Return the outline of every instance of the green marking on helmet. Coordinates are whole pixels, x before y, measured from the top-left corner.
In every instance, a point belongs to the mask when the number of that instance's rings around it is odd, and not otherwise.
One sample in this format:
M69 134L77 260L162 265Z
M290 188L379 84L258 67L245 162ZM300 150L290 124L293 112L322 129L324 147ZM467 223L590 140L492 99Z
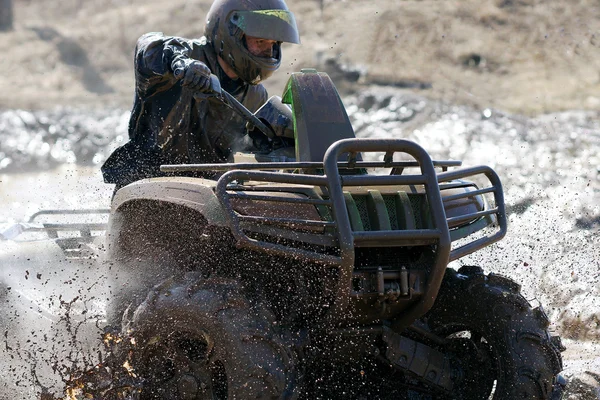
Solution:
M261 14L278 18L285 21L290 25L294 24L295 26L295 21L292 13L286 10L272 9L270 10L258 10L254 11L254 13Z

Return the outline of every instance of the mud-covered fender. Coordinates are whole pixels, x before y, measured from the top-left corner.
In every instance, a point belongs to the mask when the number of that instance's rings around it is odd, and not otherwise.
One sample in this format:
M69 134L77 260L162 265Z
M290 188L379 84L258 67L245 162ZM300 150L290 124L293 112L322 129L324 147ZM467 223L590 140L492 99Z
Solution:
M165 204L179 205L184 209L189 209L199 212L206 220L209 225L227 226L224 210L221 204L215 195L214 188L217 182L213 180L199 178L181 177L160 177L140 180L122 188L115 194L111 206L111 218L118 214L124 205L137 201L154 201Z
M196 242L207 228L216 227L227 229L228 225L223 208L213 190L216 185L216 181L201 178L183 177L161 177L140 180L120 189L113 198L109 220L107 239L110 257L140 257L147 258L154 250L165 258L172 248L179 252L184 252L186 247Z

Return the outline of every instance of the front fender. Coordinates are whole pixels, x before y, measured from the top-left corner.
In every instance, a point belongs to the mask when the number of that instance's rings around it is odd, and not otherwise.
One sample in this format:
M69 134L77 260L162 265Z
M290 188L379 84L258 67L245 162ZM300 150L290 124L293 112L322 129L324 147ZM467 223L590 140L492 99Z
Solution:
M122 188L115 194L111 206L111 221L114 215L118 214L120 209L126 204L137 201L155 201L161 203L176 205L185 207L200 213L206 219L207 225L228 226L223 207L213 192L217 182L209 179L182 177L160 177L140 180Z

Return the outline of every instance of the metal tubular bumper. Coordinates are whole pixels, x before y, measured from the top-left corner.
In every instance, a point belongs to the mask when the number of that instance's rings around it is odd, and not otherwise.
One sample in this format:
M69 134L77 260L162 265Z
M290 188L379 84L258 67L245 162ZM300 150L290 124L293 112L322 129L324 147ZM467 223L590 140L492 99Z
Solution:
M436 256L426 287L425 296L408 310L398 322L414 320L431 308L439 290L449 257L451 242L442 200L433 163L429 155L422 147L411 141L394 139L345 139L335 143L327 150L324 160L324 167L327 178L334 219L337 224L342 260L340 267L340 279L337 291L338 302L336 306L337 310L332 310L334 318L346 308L350 297L352 274L354 263L354 248L356 243L376 245L379 238L387 233L394 236L399 232L392 231L360 232L358 240L351 228L344 199L343 186L368 184L369 180L358 177L342 177L337 166L337 161L342 154L350 153L350 160L357 152L386 152L385 159L392 159L393 153L402 152L410 155L418 162L421 175L394 176L374 176L377 185L397 185L402 178L402 184L423 184L431 211L434 229L422 232L423 236L437 242ZM411 237L396 237L398 245L412 245Z
M220 178L216 188L216 193L226 212L232 232L241 246L277 254L299 257L338 266L340 270L340 279L337 290L337 301L330 313L331 319L340 319L349 302L355 247L376 247L391 241L394 246L412 246L420 244L435 244L436 254L427 286L427 295L407 313L418 316L424 313L431 307L439 289L449 257L451 242L434 164L426 151L414 142L395 139L344 139L333 144L326 152L322 166L326 176L259 171L234 170L227 172ZM251 238L244 232L243 223L249 220L235 212L231 202L235 190L253 190L248 187L231 185L235 181L241 182L250 180L321 187L328 195L328 199L319 201L330 207L332 214L333 229L322 234L333 238L339 249L339 255L324 254ZM423 185L431 211L434 228L430 229L400 231L396 230L356 231L352 230L344 197L344 186L382 186L405 185ZM406 153L415 158L421 174L377 176L340 174L339 158L345 154L350 154L350 161L358 152L386 152L386 160L390 160L394 153ZM285 223L313 225L321 224L325 229L331 221L301 220L289 221ZM261 218L262 223L279 222L276 218ZM348 162L346 167L355 168L357 163ZM306 203L313 204L315 199L306 199ZM388 166L389 162L377 164L381 167ZM289 168L294 168L294 163L288 163ZM263 194L261 200L267 200Z
M499 229L492 233L454 249L450 253L449 261L453 261L502 239L505 235L507 231L507 222L502 185L499 177L490 167L484 166L478 166L454 171L443 172L437 175L437 179L440 184L455 180L478 175L485 175L489 181L491 185L488 187L458 195L444 197L444 201L446 202L461 198L470 197L487 193L493 193L495 205L495 207L481 212L463 215L455 220L472 220L479 217L490 215L495 217L498 224ZM447 222L452 222L449 218Z

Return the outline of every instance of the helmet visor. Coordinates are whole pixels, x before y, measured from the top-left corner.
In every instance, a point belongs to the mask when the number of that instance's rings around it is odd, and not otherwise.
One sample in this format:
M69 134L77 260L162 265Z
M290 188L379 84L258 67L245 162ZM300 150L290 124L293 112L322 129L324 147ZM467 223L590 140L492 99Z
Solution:
M235 11L231 16L231 22L242 30L246 35L266 39L297 44L300 43L299 35L294 16L291 12L284 10L275 9L271 10L241 11Z

